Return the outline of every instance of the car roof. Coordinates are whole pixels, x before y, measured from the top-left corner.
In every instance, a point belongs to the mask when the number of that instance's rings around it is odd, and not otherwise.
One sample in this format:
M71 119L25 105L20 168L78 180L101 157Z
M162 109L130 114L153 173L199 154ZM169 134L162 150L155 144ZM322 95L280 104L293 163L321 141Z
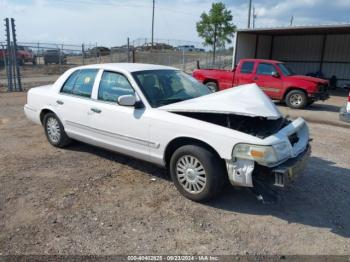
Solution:
M83 66L78 67L78 68L83 69L102 69L116 71L121 71L134 72L148 70L179 70L177 69L172 67L159 65L150 64L136 63L106 63L104 64L95 64Z

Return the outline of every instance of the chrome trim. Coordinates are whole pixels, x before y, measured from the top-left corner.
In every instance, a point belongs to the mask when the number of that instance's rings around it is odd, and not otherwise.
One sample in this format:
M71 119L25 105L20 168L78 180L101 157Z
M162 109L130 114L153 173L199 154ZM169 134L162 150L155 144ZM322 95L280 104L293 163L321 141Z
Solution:
M69 125L74 126L78 128L84 129L88 131L99 133L99 134L126 141L142 145L157 149L161 145L158 143L145 140L129 136L118 134L91 127L73 122L69 121L65 121L66 124Z

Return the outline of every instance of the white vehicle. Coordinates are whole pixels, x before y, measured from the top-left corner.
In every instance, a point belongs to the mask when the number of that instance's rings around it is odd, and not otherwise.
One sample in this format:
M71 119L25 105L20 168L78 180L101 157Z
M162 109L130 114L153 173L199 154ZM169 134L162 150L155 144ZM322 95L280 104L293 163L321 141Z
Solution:
M339 116L340 120L344 121L345 122L349 122L350 124L350 86L347 86L346 90L347 88L349 91L349 92L346 105L340 109L340 112Z
M291 121L284 118L272 102L255 84L245 85L212 94L208 88L190 76L174 68L156 65L138 64L100 64L73 68L64 73L54 84L30 89L27 96L27 103L24 108L26 114L29 119L43 126L48 140L53 146L64 147L73 139L118 152L163 166L169 169L173 181L178 190L187 198L197 201L205 201L217 195L228 181L234 186L253 187L260 183L280 187L285 186L301 169L308 158L310 152L308 127L302 118Z

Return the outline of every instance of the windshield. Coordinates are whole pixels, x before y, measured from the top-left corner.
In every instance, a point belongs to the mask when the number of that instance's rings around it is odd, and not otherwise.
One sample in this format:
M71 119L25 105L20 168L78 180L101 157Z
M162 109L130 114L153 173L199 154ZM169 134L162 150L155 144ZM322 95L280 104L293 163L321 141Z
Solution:
M283 75L288 76L294 75L295 73L288 67L286 65L282 63L279 63L277 64L281 71L282 71Z
M131 73L139 85L147 99L152 107L157 107L194 98L201 96L206 95L211 93L209 89L204 85L200 83L192 77L178 70L149 70L145 71L142 71Z

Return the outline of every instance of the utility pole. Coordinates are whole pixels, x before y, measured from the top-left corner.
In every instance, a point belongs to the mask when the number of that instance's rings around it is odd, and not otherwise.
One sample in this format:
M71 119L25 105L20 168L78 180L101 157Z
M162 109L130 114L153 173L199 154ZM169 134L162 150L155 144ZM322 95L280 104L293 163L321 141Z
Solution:
M153 0L153 4L152 17L152 27L151 42L151 46L153 50L154 40L154 18L155 4L155 0Z
M254 5L253 7L253 28L255 28L255 21L257 17L257 15L256 10Z
M248 23L247 27L249 30L250 26L251 22L250 23L251 19L251 14L252 0L249 0L248 16Z

